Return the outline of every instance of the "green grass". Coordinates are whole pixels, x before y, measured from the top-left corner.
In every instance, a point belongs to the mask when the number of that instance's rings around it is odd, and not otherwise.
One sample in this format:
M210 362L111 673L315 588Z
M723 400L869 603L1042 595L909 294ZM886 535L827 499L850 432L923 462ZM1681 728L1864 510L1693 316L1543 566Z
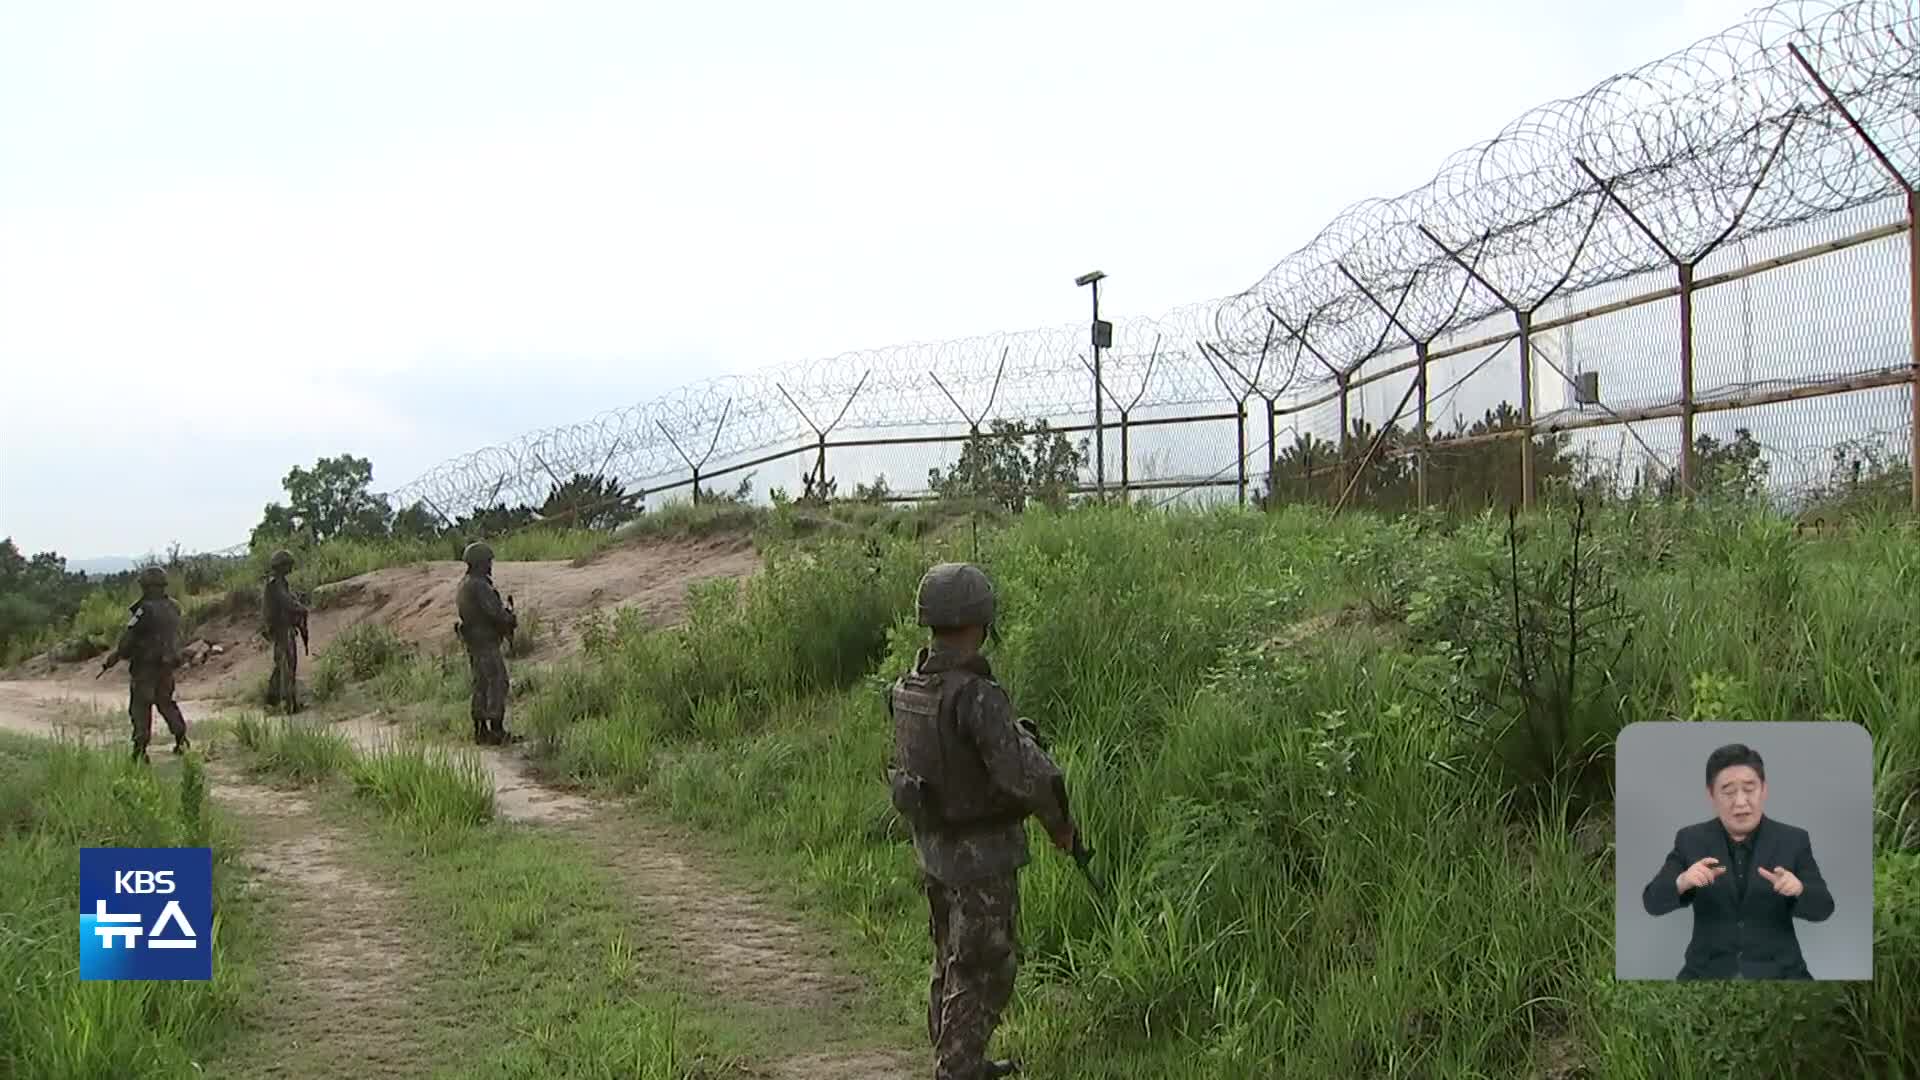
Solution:
M234 843L225 828L216 828L204 809L205 782L195 759L188 756L179 768L132 768L120 753L0 735L0 898L0 1072L0 1076L54 1080L103 1077L172 1077L196 1074L194 1063L219 1046L234 1026L243 1021L256 988L252 967L259 950L256 930L235 897ZM77 937L78 848L85 846L165 846L210 844L214 850L214 979L207 983L83 982L78 979Z
M498 1031L432 1073L440 1077L466 1077L672 1080L733 1075L717 1046L726 1041L693 1016L681 995L661 983L635 943L645 931L639 920L619 902L615 887L571 852L525 831L480 830L420 863L409 863L404 837L382 859L406 886L422 922L461 945L464 961L437 992L455 995L490 1014Z
M1638 503L1596 511L1582 550L1589 598L1617 589L1619 626L1598 631L1572 685L1551 671L1523 685L1504 662L1511 601L1497 575L1518 559L1530 642L1552 652L1567 638L1557 610L1572 515L1559 506L1522 518L1517 553L1509 553L1504 515L1383 517L1306 511L1152 514L1115 508L980 519L977 546L1003 597L995 674L1053 740L1112 898L1102 901L1043 843L1023 880L1022 977L999 1047L1026 1057L1032 1073L1074 1078L1290 1075L1513 1076L1551 1055L1608 1078L1774 1074L1915 1075L1920 1066L1920 733L1920 663L1920 547L1901 518L1864 516L1819 537L1749 508ZM757 527L768 563L761 576L699 586L686 627L654 631L629 612L583 625L584 656L562 665L515 668L515 720L554 773L630 793L734 848L816 913L840 925L898 1006L885 1020L911 1028L925 994L926 912L881 776L890 738L880 695L924 638L911 619L914 583L933 560L976 557L970 515L864 507L762 511L719 503L653 511L625 536ZM1612 855L1588 837L1610 835L1611 737L1638 719L1855 720L1873 733L1878 757L1874 982L1698 989L1612 980ZM458 1075L698 1075L690 1049L753 1045L752 1021L716 1020L712 1001L674 1021L676 997L635 991L649 960L612 888L583 851L491 821L478 774L460 758L408 747L362 757L318 726L242 719L235 732L263 771L314 783L335 776L355 812L390 823L380 839L422 910L478 943L455 992L478 1001L502 984L537 988L507 1005L518 1037L466 1047ZM381 650L369 639L358 667L342 649L336 688L461 734L466 671L457 658ZM403 561L397 547L354 557Z
M362 621L343 630L324 647L314 664L311 680L311 693L316 704L337 698L350 684L367 682L385 674L395 667L411 663L417 650L382 623Z
M425 848L434 848L447 837L490 821L494 812L493 786L489 772L471 753L453 753L421 745L394 745L356 754L348 768L356 794L368 800L404 825L407 832Z
M254 714L242 714L233 721L233 733L238 744L252 754L249 766L255 773L275 775L298 783L312 783L344 773L354 759L353 748L344 735L313 721L294 718L269 718Z
M243 721L236 732L256 768L316 787L318 815L344 823L367 843L350 857L401 891L416 938L440 943L427 967L434 973L427 1002L392 1003L392 1008L416 1010L433 1063L421 1062L422 1074L451 1077L689 1080L742 1076L735 1064L747 1050L765 1051L748 1017L730 1017L690 1005L684 989L662 975L646 917L624 903L619 886L581 845L564 837L494 822L491 780L473 756L408 742L362 752L293 721ZM300 745L327 746L322 752L287 750ZM325 761L324 771L303 763Z
M1920 886L1908 838L1920 773L1920 672L1906 644L1920 638L1920 546L1890 521L1807 541L1780 520L1738 507L1632 506L1595 512L1583 559L1605 575L1585 596L1618 586L1623 624L1598 636L1623 651L1586 658L1564 709L1554 680L1518 687L1501 665L1505 517L1383 519L1302 511L1156 515L1123 510L1032 513L979 541L1002 595L1002 643L988 652L1017 706L1052 735L1114 898L1104 905L1042 844L1023 883L1024 972L1002 1039L1046 1075L1078 1077L1257 1075L1515 1076L1552 1049L1607 1077L1724 1075L1731 1069L1888 1075L1920 1066L1920 943L1887 905ZM605 627L580 663L552 672L517 706L557 773L631 792L762 857L807 902L861 932L882 976L910 1006L924 990L925 910L880 778L889 740L880 693L923 638L911 620L913 583L929 561L972 555L964 530L918 545L897 534L866 547L818 533L806 553L778 546L763 578L706 589L682 630ZM1576 843L1576 826L1609 835L1610 738L1637 719L1750 717L1851 719L1872 731L1883 762L1874 983L1730 990L1738 1009L1668 986L1613 983L1611 856ZM1521 521L1522 580L1552 579L1568 545L1571 514L1551 508ZM1542 642L1558 641L1550 589L1536 597ZM1513 717L1545 724L1544 752Z

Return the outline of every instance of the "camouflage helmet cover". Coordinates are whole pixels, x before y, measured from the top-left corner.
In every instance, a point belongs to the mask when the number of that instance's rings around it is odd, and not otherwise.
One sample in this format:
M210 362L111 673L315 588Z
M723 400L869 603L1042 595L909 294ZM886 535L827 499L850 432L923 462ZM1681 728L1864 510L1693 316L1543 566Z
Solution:
M476 541L467 545L463 552L462 558L466 565L470 567L492 563L494 556L492 548L485 541Z
M157 565L149 565L141 570L138 580L143 587L164 587L169 583L165 570Z
M996 611L996 600L991 582L981 569L969 563L943 563L930 568L921 579L918 594L918 625L936 628L950 628L992 624Z
M279 549L272 553L269 564L271 569L278 570L291 569L295 562L294 557L291 552L285 549Z

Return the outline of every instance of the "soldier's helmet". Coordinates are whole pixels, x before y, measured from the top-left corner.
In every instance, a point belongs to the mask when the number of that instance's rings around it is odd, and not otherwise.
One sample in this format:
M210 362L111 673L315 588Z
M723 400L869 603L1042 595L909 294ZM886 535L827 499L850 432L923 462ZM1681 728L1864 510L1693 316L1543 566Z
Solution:
M140 572L138 580L142 588L165 588L168 583L167 575L164 569L157 565L149 565Z
M929 569L920 582L918 594L918 625L939 629L992 624L996 613L996 599L990 579L978 566L966 563L942 563Z
M281 549L273 552L270 558L270 568L276 571L283 572L293 569L295 561L291 552L285 549Z
M494 557L493 551L489 545L483 541L476 541L471 543L464 549L462 559L469 568L492 564Z

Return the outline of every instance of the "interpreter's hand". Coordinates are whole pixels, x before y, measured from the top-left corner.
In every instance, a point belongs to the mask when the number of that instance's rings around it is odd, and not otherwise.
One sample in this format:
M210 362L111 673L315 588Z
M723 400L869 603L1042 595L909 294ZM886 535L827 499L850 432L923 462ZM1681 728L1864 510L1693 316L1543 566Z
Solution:
M1757 872L1771 884L1775 892L1782 896L1790 898L1799 896L1805 887L1797 876L1785 868L1775 867L1771 871L1764 867L1756 867Z
M1062 851L1071 851L1077 836L1077 828L1070 823L1050 831L1050 838L1055 846Z
M1717 858L1709 856L1698 860L1676 878L1676 890L1683 894L1695 888L1702 888L1710 885L1726 872L1726 868L1720 864Z

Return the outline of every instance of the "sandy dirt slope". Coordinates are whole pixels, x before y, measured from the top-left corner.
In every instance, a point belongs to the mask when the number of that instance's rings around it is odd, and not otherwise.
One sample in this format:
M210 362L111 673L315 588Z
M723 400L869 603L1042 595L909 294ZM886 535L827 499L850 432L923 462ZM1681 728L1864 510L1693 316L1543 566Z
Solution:
M747 577L761 564L747 537L724 535L697 539L644 541L620 545L581 561L496 562L493 580L503 595L511 595L525 627L537 624L539 659L550 658L578 648L580 621L592 611L634 607L656 626L676 623L685 615L689 586L706 579ZM458 561L444 561L382 569L321 587L312 598L319 609L310 617L311 655L302 659L301 680L306 682L313 659L339 633L366 620L383 623L404 638L432 649L457 648L455 594L465 566ZM271 672L271 658L254 616L218 620L196 629L189 637L222 647L222 654L179 672L178 683L182 697L217 697L250 687ZM124 665L97 683L90 681L96 662L60 665L36 659L18 673L62 684L112 690L124 697Z

